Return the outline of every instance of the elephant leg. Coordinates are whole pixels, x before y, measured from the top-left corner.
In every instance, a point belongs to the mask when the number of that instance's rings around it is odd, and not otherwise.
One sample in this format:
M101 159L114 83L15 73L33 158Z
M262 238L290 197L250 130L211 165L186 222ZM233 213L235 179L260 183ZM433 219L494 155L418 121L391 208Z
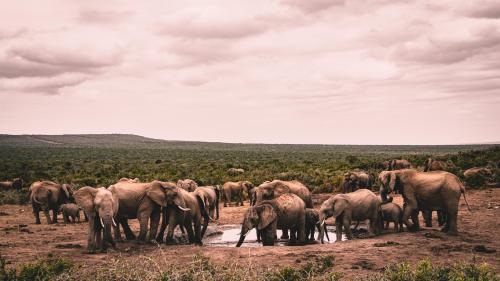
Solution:
M282 234L281 239L289 239L288 230L287 228L283 228L282 230Z
M409 219L412 217L413 213L414 213L418 210L415 205L416 204L406 204L404 205L403 216L403 221L404 223L410 231L416 231L416 225L418 222L418 218L411 223Z
M150 228L149 237L148 241L150 242L154 241L157 235L158 226L160 221L161 212L159 211L153 211L150 217Z
M166 208L163 208L162 211L161 226L157 236L156 237L156 241L159 243L163 243L164 233L168 223L168 217L169 219L168 213Z
M102 229L100 225L97 225L95 232L94 231L95 237L95 243L97 247L97 248L101 249L102 252L103 248L103 243L101 235Z
M344 213L343 218L341 221L343 222L343 226L345 230L347 239L350 240L352 240L352 235L350 227L351 223L350 217L349 219Z
M425 226L428 227L432 227L432 211L430 210L423 210L422 212L423 218L424 216Z
M119 222L116 226L113 226L114 234L115 241L120 242L122 241L121 233L120 231L119 224L120 226Z
M206 215L204 216L204 220L203 227L201 233L201 238L203 238L209 223L210 218L208 217L210 216Z
M336 229L336 241L342 241L342 226L343 226L342 222L341 217L337 217L335 221ZM349 227L350 229L350 226Z
M291 228L290 231L290 238L288 242L288 244L289 246L293 246L297 245L297 228Z
M441 210L439 210L437 211L438 219L438 224L439 226L443 226L444 225L446 221L446 217L445 213Z
M53 218L52 222L53 220L53 223L57 223L58 222L57 219L57 215L58 211L56 209L52 209Z
M389 222L388 219L385 223L385 225L384 229L388 229L389 227Z
M411 214L411 218L414 223L413 228L414 231L419 231L420 229L420 225L419 216L418 218L419 213L418 210L416 210Z
M458 212L457 208L454 208L450 210L448 209L446 213L447 218L447 222L445 226L445 227L447 231L445 232L449 235L456 235L458 234L457 227L457 220Z
M256 230L257 242L260 243L262 242L261 235L261 231L257 229Z
M70 222L69 219L68 215L64 213L63 214L63 220L65 224L66 222L66 224Z
M124 218L123 218L120 223L122 226L127 240L135 240L136 238L136 237L130 228L128 224L128 220Z
M137 240L138 243L142 243L145 242L148 228L148 225L150 214L139 214L138 217L140 228L139 234Z
M44 209L43 211L46 218L48 224L52 224L52 221L50 217L49 211L48 209Z
M194 229L195 243L201 246L203 245L202 241L201 228L201 217L196 217L194 221ZM208 220L207 221L208 223Z
M189 243L196 243L195 236L193 229L192 219L188 219L188 222L185 223L185 227L187 231L188 235Z
M168 222L168 228L167 232L166 241L168 243L172 243L174 242L173 237L174 230L179 221L178 220L177 216L176 211L171 211L170 213L169 211Z
M35 210L34 208L33 212L35 219L35 224L41 224L39 210Z
M96 246L95 241L96 234L95 233L94 219L93 216L91 221L89 221L88 228L87 247L88 254L89 253L95 253Z

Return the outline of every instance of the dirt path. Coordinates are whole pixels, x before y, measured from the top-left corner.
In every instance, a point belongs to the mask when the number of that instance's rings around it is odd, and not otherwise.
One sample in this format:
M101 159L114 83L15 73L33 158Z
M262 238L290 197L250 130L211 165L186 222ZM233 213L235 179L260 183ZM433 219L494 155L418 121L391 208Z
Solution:
M119 243L118 250L103 254L89 255L85 253L87 224L83 223L77 224L35 225L30 205L10 205L0 206L0 254L14 265L20 263L46 257L49 253L76 261L84 261L90 265L107 259L111 256L136 257L140 254L155 257L161 256L165 257L176 256L171 261L181 263L192 259L193 255L201 251L215 262L223 263L229 259L245 262L251 260L253 264L274 265L302 265L315 256L324 255L335 255L334 269L345 273L347 277L362 274L366 274L381 269L388 263L404 261L415 262L426 257L440 263L453 263L460 260L471 261L474 256L477 262L485 261L498 268L500 264L500 241L498 234L500 227L500 189L490 189L482 191L468 191L467 194L473 213L468 212L462 198L460 205L459 220L459 235L455 237L445 235L438 231L436 219L434 214L434 229L426 228L416 233L393 233L392 229L375 238L359 239L331 244L296 247L260 247L254 248L178 246L137 245L132 242ZM221 207L220 224L239 224L248 203L243 207ZM497 251L493 253L477 252L474 248L481 245ZM327 198L328 195L314 195L317 203ZM138 226L137 222L131 221L132 228L137 230ZM396 197L395 202L401 204L401 197Z

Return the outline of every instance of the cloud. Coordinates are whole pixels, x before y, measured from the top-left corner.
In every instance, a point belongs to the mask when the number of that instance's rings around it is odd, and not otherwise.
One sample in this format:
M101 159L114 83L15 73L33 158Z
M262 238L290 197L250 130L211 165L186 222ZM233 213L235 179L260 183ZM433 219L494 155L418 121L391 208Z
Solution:
M109 24L116 23L121 21L125 21L129 17L133 16L133 12L129 11L124 11L102 10L84 10L79 13L78 20L84 23L97 24Z
M289 5L297 8L307 13L312 13L327 9L333 6L342 6L344 5L346 1L344 0L311 0L307 1L295 0L282 0L281 2L287 5Z

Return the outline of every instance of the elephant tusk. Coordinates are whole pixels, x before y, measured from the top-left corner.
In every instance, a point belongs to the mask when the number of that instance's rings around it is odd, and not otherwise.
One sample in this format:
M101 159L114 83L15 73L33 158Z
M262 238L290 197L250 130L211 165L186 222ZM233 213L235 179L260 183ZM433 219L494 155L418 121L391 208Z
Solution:
M246 232L242 234L241 232L237 235L246 236L251 229L248 230L246 230Z
M213 222L217 221L213 218L209 216L208 215L209 220Z
M183 211L189 211L192 209L188 208L184 208L178 205L177 206L178 208Z
M325 219L324 221L323 219L320 225L322 227L323 227L325 223Z
M100 218L100 222L102 227L105 228L102 218Z
M117 225L114 219L115 218L112 218L112 222L114 227L117 227Z

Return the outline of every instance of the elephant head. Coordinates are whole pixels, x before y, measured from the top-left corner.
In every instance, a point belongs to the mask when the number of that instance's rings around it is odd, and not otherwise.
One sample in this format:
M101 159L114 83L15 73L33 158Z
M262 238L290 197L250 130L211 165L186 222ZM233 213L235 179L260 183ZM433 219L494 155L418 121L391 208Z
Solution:
M155 181L157 182L153 182L152 187L154 187L154 193L153 197L156 197L156 200L152 198L156 203L161 202L160 206L165 207L170 206L181 210L182 211L191 211L187 207L186 203L182 194L182 192L187 192L173 183L167 182L161 182Z
M382 201L382 203L387 203L389 199L388 198L388 194L392 193L397 187L397 173L393 171L383 171L379 174L380 190L380 194Z
M87 186L80 189L74 193L74 195L76 202L83 210L89 219L89 243L88 248L89 252L94 252L96 247L95 242L96 235L100 235L100 231L103 231L103 240L101 241L102 245L96 245L103 250L107 249L107 244L109 243L114 246L115 244L113 240L111 232L112 226L117 227L116 223L114 219L118 211L118 198L114 186L110 186L107 190L103 187L97 188L93 188Z
M270 181L272 182L267 181L260 185L257 193L256 194L257 197L256 202L257 203L261 202L263 200L270 200L279 196L286 193L291 193L291 191L289 187L283 182L279 180L273 180L275 181Z
M268 204L262 204L260 205L251 207L246 211L242 225L240 236L239 240L236 247L240 247L244 241L245 238L249 231L253 229L253 228L257 228L257 230L262 230L267 227L272 223L276 222L277 218L277 214L272 205Z
M339 216L349 207L349 203L342 193L326 200L321 206L319 213L320 232L319 237L321 243L324 243L324 236L326 227L324 227L326 219L333 217L337 218Z

